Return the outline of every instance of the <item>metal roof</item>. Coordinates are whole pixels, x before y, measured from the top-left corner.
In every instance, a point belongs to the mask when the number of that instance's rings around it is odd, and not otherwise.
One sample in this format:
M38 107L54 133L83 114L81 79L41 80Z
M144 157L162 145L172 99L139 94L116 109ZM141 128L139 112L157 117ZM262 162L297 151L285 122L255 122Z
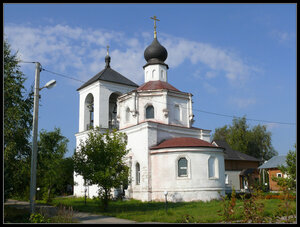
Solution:
M160 143L156 146L154 146L150 148L151 150L155 149L170 148L190 147L207 147L218 148L218 147L208 142L197 138L189 137L175 137L177 138L173 138L165 140Z
M262 169L276 168L281 165L286 166L287 166L286 161L286 156L275 156L273 157L266 162L257 168Z
M219 146L224 148L224 159L227 160L232 160L249 161L261 161L261 160L251 156L238 151L233 150L226 141L220 140L214 140L215 143Z
M144 84L137 88L137 90L151 90L164 89L169 90L180 91L174 87L170 84L166 82L162 81L149 81L145 83Z
M105 67L102 71L98 73L93 77L76 90L77 91L99 80L105 81L122 84L131 86L135 87L139 87L139 86L119 73L109 67Z

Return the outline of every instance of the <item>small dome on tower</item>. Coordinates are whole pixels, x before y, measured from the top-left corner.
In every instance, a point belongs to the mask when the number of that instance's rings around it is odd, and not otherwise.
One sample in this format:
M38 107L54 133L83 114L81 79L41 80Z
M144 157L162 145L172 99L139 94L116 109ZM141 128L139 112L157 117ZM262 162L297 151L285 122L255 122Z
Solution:
M166 48L161 45L158 41L157 38L154 38L153 42L145 49L144 53L144 57L147 62L157 61L164 62L167 58L168 54Z
M105 56L106 67L110 67L110 64L109 66L111 59L112 58L108 55Z

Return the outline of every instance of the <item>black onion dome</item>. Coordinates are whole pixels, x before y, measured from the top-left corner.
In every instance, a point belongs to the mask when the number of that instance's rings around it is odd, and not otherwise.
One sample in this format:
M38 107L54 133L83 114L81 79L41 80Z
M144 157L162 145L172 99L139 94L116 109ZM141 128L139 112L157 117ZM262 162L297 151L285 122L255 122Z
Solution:
M164 62L167 58L168 54L166 48L161 45L158 41L157 38L154 38L153 42L145 49L144 53L144 57L145 59L148 63L154 61Z

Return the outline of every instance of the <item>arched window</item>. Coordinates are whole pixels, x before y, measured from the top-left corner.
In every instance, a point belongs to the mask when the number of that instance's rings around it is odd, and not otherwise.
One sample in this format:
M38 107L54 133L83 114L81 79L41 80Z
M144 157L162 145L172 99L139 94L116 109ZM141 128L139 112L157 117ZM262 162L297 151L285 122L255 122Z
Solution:
M148 105L150 106L147 106L146 111L146 119L153 119L154 117L154 107L152 105Z
M126 122L129 122L130 116L130 110L128 106L126 109L126 114L125 112L126 116L125 118Z
M180 121L181 120L180 117L180 107L177 103L174 108L174 120L176 121Z
M137 161L136 166L136 184L139 185L140 183L140 165Z
M152 80L154 78L155 74L155 70L153 70L152 73Z
M108 112L109 119L108 126L109 124L109 129L114 129L114 128L118 129L119 127L117 119L117 99L121 94L122 93L114 92L116 93L112 93L109 98L109 110L108 108L109 114Z
M85 129L88 130L94 126L94 99L92 94L90 93L86 96L85 103Z
M209 178L218 178L218 165L217 158L213 156L211 156L208 160L208 169L209 173L208 174Z
M161 78L164 79L164 72L165 71L161 70Z
M188 162L186 158L180 158L178 161L178 177L183 177L187 176L187 172Z

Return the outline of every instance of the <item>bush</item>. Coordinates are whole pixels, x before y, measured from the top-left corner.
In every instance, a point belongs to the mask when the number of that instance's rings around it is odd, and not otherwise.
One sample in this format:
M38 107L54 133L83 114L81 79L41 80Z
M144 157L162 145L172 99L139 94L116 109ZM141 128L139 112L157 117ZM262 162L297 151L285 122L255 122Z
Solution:
M50 223L50 219L44 218L46 217L39 213L34 213L32 214L31 214L29 219L30 223Z
M52 217L51 220L52 223L75 223L75 221L73 219L73 214L74 216L73 209L71 206L69 207L61 205L60 204L59 209L57 215L57 216Z

